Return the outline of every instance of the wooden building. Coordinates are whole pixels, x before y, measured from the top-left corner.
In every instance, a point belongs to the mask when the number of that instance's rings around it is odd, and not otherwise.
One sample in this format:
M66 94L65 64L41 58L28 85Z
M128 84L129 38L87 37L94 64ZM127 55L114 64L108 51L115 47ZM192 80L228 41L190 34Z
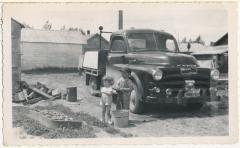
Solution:
M21 72L21 56L20 47L21 33L21 29L25 27L20 23L12 18L11 21L11 33L12 57L12 90L13 100L15 97L16 93L20 91Z
M100 49L100 36L97 32L96 34L90 35L86 35L87 39L87 43L88 44L84 45L84 53L87 51L95 51ZM101 37L101 48L104 49L108 49L109 43L104 37Z
M214 46L219 46L224 45L228 45L228 33L225 34L215 42L214 43L213 47Z
M87 36L86 34L87 44L83 46L84 50L83 54L79 55L79 61L78 70L81 71L83 62L84 54L87 51L96 51L100 50L100 35L98 33L90 35L90 32L88 32ZM109 43L109 41L108 41L103 37L101 37L101 49L108 49Z
M81 32L75 31L48 30L25 29L23 29L22 32L21 44L22 60L22 70L28 70L40 68L78 68L78 61L79 55L83 54L84 50L83 47L87 42L87 38Z
M205 49L200 50L202 51L193 52L192 55L196 57L196 58L199 62L200 66L208 68L218 69L220 72L221 73L227 74L228 72L228 33L225 34L225 35L220 38L215 42L213 42L212 46Z

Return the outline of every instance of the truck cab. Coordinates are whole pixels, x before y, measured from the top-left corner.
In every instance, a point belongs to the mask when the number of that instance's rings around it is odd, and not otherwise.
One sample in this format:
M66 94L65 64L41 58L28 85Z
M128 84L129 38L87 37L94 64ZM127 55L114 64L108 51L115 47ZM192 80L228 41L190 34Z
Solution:
M132 90L130 98L130 110L134 113L142 113L144 108L144 103L148 102L151 103L172 103L186 106L189 105L195 105L200 107L203 103L210 100L210 90L214 90L210 86L211 81L217 80L219 76L219 72L216 70L205 68L200 68L196 60L192 55L180 54L176 40L171 34L161 31L146 29L133 29L129 30L122 30L111 34L110 41L110 45L107 54L100 54L108 56L106 58L102 57L105 61L104 75L110 75L117 81L121 75L120 73L121 69L127 69L131 71L130 78L134 89ZM98 63L102 61L100 56ZM100 53L104 51L99 51Z

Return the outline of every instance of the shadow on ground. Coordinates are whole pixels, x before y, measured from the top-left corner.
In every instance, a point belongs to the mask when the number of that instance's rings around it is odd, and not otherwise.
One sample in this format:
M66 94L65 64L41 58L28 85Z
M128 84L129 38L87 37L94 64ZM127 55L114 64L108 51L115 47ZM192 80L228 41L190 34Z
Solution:
M197 118L212 117L217 116L224 115L228 114L228 110L226 109L219 108L217 103L210 103L203 105L203 107L199 109L189 108L187 108L182 106L166 104L163 105L159 104L160 105L152 104L146 104L144 111L144 113L140 114L130 114L130 126L133 127L137 124L140 124L154 121L159 120L171 119L186 118Z

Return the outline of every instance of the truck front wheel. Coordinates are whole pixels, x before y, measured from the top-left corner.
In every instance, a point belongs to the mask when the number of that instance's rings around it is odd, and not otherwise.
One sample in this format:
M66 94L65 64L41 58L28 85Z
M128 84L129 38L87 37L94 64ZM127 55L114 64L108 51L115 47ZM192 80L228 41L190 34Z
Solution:
M188 110L197 110L201 109L201 108L203 105L203 103L188 103L186 107Z
M90 76L89 81L90 88L93 90L100 90L101 81L101 77L100 76L96 77L94 76Z
M137 85L134 81L133 83L133 90L131 91L130 98L130 111L133 113L139 114L143 112L143 102L141 100L143 96L140 94L142 94L137 86Z

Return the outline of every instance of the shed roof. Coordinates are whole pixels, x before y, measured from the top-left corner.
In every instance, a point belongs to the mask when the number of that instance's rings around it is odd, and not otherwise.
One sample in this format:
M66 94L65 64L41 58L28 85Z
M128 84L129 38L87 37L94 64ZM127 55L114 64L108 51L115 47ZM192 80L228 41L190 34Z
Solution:
M22 33L21 40L23 42L27 42L44 43L59 43L76 44L87 44L87 38L81 32L75 31L71 31L53 30L45 30L27 29L22 29L21 35Z
M13 18L11 18L11 21L16 23L20 25L22 29L23 27L24 29L24 25Z
M228 33L226 33L214 43L214 46L223 45L227 45L228 43Z
M100 37L100 34L98 33L94 33L96 34L86 35L87 39L87 41L89 41L95 37ZM107 43L109 43L109 41L102 36L101 35L102 40L106 42Z
M193 51L192 55L213 55L227 53L228 51L228 46L227 45L223 45L221 46L217 46L209 47L200 51L194 52Z

